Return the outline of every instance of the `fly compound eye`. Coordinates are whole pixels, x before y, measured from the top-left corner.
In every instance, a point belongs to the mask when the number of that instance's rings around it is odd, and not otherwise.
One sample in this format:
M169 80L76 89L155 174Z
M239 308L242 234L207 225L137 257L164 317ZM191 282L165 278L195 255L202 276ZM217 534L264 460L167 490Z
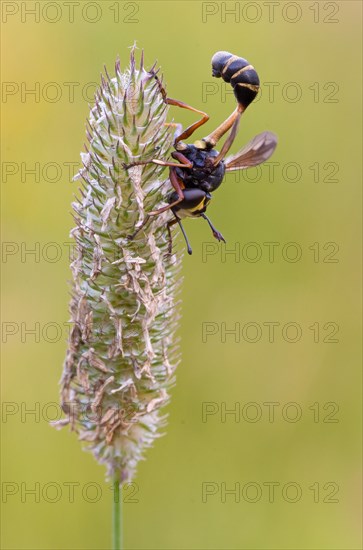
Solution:
M213 55L211 62L212 64L212 76L218 78L222 76L222 71L229 58L233 57L231 53L224 51L220 51Z

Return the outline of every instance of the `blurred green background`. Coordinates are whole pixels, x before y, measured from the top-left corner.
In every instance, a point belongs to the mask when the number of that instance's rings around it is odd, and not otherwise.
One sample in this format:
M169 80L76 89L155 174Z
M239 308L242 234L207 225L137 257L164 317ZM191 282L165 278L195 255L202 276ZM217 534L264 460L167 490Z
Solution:
M159 440L139 468L136 485L125 493L125 547L132 549L354 549L361 548L360 454L361 408L360 359L360 194L361 2L109 2L74 2L74 12L67 2L2 2L3 160L3 262L2 463L3 503L2 546L9 549L104 549L110 547L111 490L104 482L104 471L67 430L56 432L46 422L57 414L58 384L66 349L70 273L66 245L72 225L70 206L78 185L70 180L68 163L78 163L85 136L84 124L94 88L105 63L111 74L117 53L125 67L133 41L144 50L148 67L158 58L170 95L208 112L211 118L196 138L206 135L235 109L234 97L221 82L211 78L210 58L217 50L226 50L247 58L258 70L262 84L262 97L244 114L234 151L264 129L275 131L279 138L273 182L267 167L238 176L228 175L209 208L210 217L239 255L224 255L202 220L185 223L195 254L184 258L183 315L180 330L182 357L172 395L166 436ZM223 327L233 329L237 323L261 329L261 339L252 344L253 331L223 336ZM185 125L194 120L192 114L175 108L170 115ZM301 339L293 344L293 328L281 330L286 323L297 323ZM276 242L275 258L269 262L267 242ZM280 323L270 343L267 323ZM240 421L223 411L240 407ZM275 418L269 418L267 402L275 402ZM25 173L38 163L39 176ZM274 497L269 496L270 482L277 482ZM240 485L241 496L225 493ZM301 251L301 258L293 263L294 247ZM26 13L38 3L39 16ZM250 261L257 249L263 252L256 262ZM25 332L35 327L36 336ZM73 482L74 498L68 497ZM24 254L34 248L37 255ZM296 411L302 417L293 422Z

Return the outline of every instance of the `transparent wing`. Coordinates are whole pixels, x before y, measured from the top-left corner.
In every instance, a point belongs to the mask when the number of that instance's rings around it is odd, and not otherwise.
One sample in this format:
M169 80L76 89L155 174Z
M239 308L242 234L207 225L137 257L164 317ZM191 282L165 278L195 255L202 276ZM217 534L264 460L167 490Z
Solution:
M256 136L244 147L240 151L234 155L227 157L224 162L225 162L226 171L230 171L247 168L261 164L270 158L274 151L277 145L277 136L271 132L266 131Z

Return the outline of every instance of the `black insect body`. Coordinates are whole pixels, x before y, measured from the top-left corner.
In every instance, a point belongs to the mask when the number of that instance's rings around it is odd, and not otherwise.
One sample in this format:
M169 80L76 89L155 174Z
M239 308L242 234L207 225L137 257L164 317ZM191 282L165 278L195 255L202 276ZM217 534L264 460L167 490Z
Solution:
M207 192L211 192L217 189L220 185L222 183L225 172L224 162L222 160L216 167L214 161L219 152L214 149L199 149L194 145L187 144L187 149L183 150L183 154L194 166L190 169L181 167L176 169L176 174L183 182L186 188L190 188L197 187Z
M241 116L247 107L257 95L259 88L259 78L254 68L244 59L227 52L217 52L212 59L212 76L221 77L232 85L237 102L237 107L229 117L210 134L192 145L182 142L193 134L195 130L210 120L207 114L180 101L168 98L157 76L154 74L165 103L187 109L200 114L202 118L184 130L178 132L174 141L175 150L171 155L176 162L169 162L157 159L137 162L124 167L145 164L150 162L169 167L169 178L174 191L168 196L168 205L149 213L142 225L129 238L133 238L149 220L151 216L157 215L170 209L175 217L168 222L170 249L172 245L170 228L173 224L178 223L184 236L189 254L193 253L181 222L184 217L202 217L207 221L215 238L225 242L221 234L213 225L205 213L214 191L221 185L225 172L242 169L258 165L268 160L277 146L277 137L272 132L264 132L258 135L236 154L231 156L226 156L236 137ZM219 153L214 147L217 143L230 129L230 132Z

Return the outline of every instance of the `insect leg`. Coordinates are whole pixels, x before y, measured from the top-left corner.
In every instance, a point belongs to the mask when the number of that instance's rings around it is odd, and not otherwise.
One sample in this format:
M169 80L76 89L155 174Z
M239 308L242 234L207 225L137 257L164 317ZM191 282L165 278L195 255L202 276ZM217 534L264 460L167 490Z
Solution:
M193 164L180 152L174 151L172 154L173 158L179 161L179 163L175 163L161 160L157 159L151 159L147 161L136 161L132 163L128 164L123 163L123 167L127 170L131 167L142 165L146 165L152 163L163 166L168 167L180 167L181 165L185 168L192 168Z
M223 241L225 244L226 242L223 236L213 225L208 217L203 213L199 215L207 221L212 231L213 235L218 241Z
M221 150L218 155L214 160L213 162L216 167L220 162L221 162L228 152L232 145L237 134L238 129L240 120L240 115L235 121L233 124L231 131L228 137L223 145Z
M170 181L178 196L177 200L157 210L150 212L148 216L153 216L158 215L172 208L184 200L184 196L181 179L180 181L175 172L175 167L171 167L169 173L169 177Z
M144 220L140 226L131 234L127 236L128 241L129 240L133 240L139 232L143 229L150 219L150 215L146 215L145 219Z
M175 100L170 98L166 98L166 102L170 105L172 105L192 111L202 115L202 118L188 127L180 134L175 138L174 145L175 145L180 141L186 140L188 138L200 127L206 123L209 119L209 115L204 112L193 107L178 100Z
M176 214L177 213L173 212L176 219L175 221L177 222L181 230L185 240L187 246L187 250L189 255L192 255L192 249L189 242L188 238L186 234L183 226L180 219Z
M177 223L177 220L175 219L171 219L173 220L168 221L167 225L168 237L168 254L171 254L172 252L172 243L173 245L171 229L170 228Z
M172 184L178 196L178 199L170 204L155 211L148 213L145 218L141 225L135 230L133 234L129 235L128 238L130 240L134 239L141 229L143 229L150 219L151 215L152 216L158 215L164 212L180 203L184 198L183 191L178 178L175 172L175 168L171 167L169 177Z
M156 74L154 76L159 86L160 93L162 94L164 102L169 105L177 106L191 111L202 115L202 118L188 127L180 134L175 138L174 145L181 141L186 139L192 135L196 129L205 124L209 119L209 115L204 112L193 107L183 102L168 97L165 90Z
M240 103L237 107L233 112L227 119L210 134L208 136L204 137L202 141L204 141L209 147L214 147L221 138L240 118L245 109Z

